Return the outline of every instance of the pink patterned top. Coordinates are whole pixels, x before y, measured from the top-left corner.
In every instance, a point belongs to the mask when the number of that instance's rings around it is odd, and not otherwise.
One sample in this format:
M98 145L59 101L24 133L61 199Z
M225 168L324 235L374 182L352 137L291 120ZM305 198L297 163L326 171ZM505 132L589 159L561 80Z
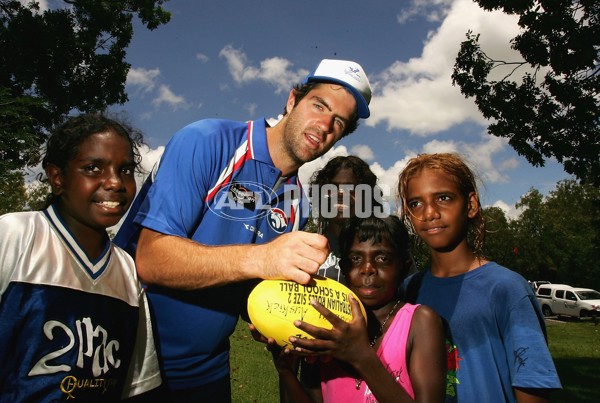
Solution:
M414 400L414 391L408 374L406 360L406 346L413 315L418 306L406 303L398 311L384 336L376 353L388 371ZM377 401L365 382L361 382L360 388L356 390L356 379L338 362L334 360L329 363L321 365L321 385L324 402L365 403L373 403Z

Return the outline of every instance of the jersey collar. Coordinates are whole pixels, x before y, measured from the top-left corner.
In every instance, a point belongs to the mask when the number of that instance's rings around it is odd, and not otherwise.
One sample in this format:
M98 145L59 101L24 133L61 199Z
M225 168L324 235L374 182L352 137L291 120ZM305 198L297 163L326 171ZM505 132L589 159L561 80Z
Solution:
M99 257L93 260L88 257L83 248L64 222L55 205L52 204L43 212L62 240L64 244L71 252L73 256L92 279L96 279L106 270L111 256L110 239L106 235L103 251Z
M248 131L249 143L250 147L249 151L251 154L252 159L275 166L269 152L266 131L268 124L264 118L262 118L257 120L248 122L249 124Z

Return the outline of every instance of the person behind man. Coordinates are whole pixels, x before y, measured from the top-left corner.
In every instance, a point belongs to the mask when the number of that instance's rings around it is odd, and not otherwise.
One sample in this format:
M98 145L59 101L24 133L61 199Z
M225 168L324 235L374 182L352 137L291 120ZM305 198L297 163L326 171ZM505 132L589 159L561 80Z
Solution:
M367 163L357 156L350 155L331 158L323 168L314 172L310 180L309 195L314 198L313 202L318 202L318 208L317 225L318 231L327 237L331 251L326 262L320 267L317 274L345 283L345 278L339 267L339 244L338 240L340 232L347 220L355 216L357 210L364 211L374 211L375 205L381 206L383 202L383 196L377 185L377 176L372 172Z
M336 142L356 129L359 118L368 118L371 88L362 66L350 61L324 59L304 80L290 91L281 120L270 128L264 119L246 122L211 119L200 120L183 128L170 140L158 165L146 183L114 241L135 256L139 277L147 285L163 378L162 401L231 401L229 366L229 340L244 306L248 279L287 279L306 284L325 260L329 251L326 236L299 231L307 222L308 205L297 176L297 169L305 163L325 154Z

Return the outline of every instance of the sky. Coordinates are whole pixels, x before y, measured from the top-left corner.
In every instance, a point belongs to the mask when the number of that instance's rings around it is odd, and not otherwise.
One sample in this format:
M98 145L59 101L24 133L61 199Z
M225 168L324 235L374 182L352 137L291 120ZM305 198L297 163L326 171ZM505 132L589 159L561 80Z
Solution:
M291 87L326 58L354 60L364 68L372 85L371 117L361 121L357 131L343 139L326 155L301 167L299 174L304 183L333 156L354 154L364 159L378 176L380 185L388 188L394 198L398 175L410 157L427 152L458 152L467 160L481 180L480 189L483 206L499 206L512 218L516 218L515 203L533 187L546 195L562 180L570 177L556 161L548 160L545 167L533 167L510 147L507 141L487 134L487 124L472 99L465 99L457 87L452 86L451 73L460 44L469 29L479 34L483 50L494 59L521 60L520 55L510 49L510 39L519 33L516 17L499 12L485 12L472 0L304 0L204 1L170 0L164 6L172 15L171 22L150 32L138 22L126 58L131 65L126 88L130 100L125 104L114 107L110 111L126 114L132 124L144 133L147 144L143 166L149 168L157 160L171 136L183 126L202 118L223 118L244 121L263 117L272 122L279 119Z

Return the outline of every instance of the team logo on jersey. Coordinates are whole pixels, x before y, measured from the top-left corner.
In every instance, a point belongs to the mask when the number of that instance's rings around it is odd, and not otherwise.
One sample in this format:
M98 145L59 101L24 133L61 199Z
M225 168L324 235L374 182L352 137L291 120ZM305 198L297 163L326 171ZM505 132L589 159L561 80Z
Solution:
M269 212L268 218L268 222L271 228L276 232L281 234L285 231L288 225L288 219L284 211L278 208L272 208Z
M232 182L229 188L229 198L234 202L240 205L249 210L255 210L257 199L260 198L260 193L256 193L249 189L241 183L236 182Z
M240 221L244 221L250 218L256 218L266 216L270 208L269 202L277 197L273 189L260 183L247 181L233 181L222 186L215 195L212 202L208 206L211 211L220 216L226 219Z

